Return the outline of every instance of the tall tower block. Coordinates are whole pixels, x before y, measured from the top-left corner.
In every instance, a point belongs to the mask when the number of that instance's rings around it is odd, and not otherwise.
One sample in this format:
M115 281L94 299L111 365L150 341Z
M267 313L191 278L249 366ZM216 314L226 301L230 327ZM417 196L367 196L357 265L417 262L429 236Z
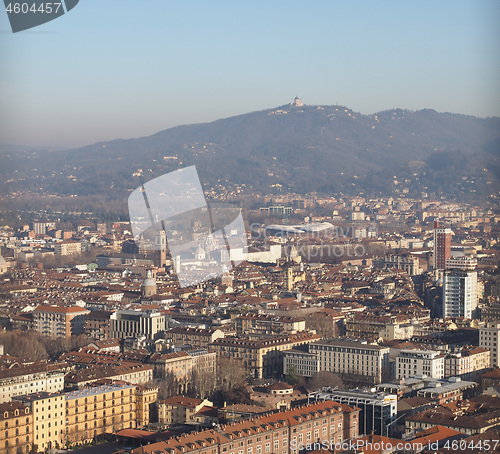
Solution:
M164 229L160 229L156 234L155 241L155 265L159 267L164 267L166 263L167 254L166 253L166 233Z
M434 247L433 252L434 262L433 264L434 270L445 270L446 260L451 257L451 240L452 232L450 228L439 227L439 221L434 221Z

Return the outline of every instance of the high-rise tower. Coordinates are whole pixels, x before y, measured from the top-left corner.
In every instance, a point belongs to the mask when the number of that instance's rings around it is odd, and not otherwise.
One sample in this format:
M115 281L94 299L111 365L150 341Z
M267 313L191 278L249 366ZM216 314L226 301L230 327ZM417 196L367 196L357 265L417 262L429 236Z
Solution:
M443 318L453 318L462 317L470 319L475 318L478 300L477 283L477 272L470 270L450 269L444 271L443 280Z
M452 232L450 228L439 227L439 221L434 221L434 246L433 253L434 261L433 266L434 270L441 270L445 269L446 264L446 260L451 257L451 240Z

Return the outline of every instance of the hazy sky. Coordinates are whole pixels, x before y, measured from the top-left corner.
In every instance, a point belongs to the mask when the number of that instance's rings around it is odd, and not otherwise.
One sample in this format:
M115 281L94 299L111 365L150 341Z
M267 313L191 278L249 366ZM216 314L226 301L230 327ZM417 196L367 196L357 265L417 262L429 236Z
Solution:
M103 140L144 136L180 124L208 121L285 104L298 94L306 104L341 104L366 114L397 107L415 110L425 108L481 116L500 116L500 2L496 0L393 0L341 0L284 1L270 0L193 1L145 0L82 0L74 9L60 18L31 30L12 34L5 10L0 11L0 49L2 68L0 75L0 142L31 145L80 146Z

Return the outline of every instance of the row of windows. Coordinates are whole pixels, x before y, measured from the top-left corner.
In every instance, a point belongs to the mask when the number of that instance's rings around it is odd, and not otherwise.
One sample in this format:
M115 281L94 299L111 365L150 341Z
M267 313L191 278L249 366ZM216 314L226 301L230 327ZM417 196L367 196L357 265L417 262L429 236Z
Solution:
M15 425L16 427L20 425L19 419L16 419L15 421ZM6 421L5 424L5 428L6 430L9 426L9 421ZM26 420L26 424L27 424L31 423L29 421L29 417L27 417Z
M20 430L21 429L17 428L15 430L15 436L21 435L20 434ZM7 429L5 432L5 438L9 438L9 432ZM30 426L26 426L25 433L29 433L30 432L29 427Z

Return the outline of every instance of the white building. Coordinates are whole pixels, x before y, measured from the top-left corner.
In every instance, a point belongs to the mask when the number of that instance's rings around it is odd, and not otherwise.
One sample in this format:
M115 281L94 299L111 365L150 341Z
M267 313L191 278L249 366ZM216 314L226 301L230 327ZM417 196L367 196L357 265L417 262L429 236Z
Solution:
M452 256L446 260L446 269L450 269L467 270L472 271L476 269L477 265L477 259L473 257L469 256Z
M427 377L439 379L444 378L445 362L445 356L442 352L431 350L401 350L396 359L396 379L402 379L418 375L426 375Z
M445 377L459 377L463 379L469 379L474 378L481 373L485 372L490 368L491 360L489 350L481 347L476 347L472 348L465 348L458 352L450 353L445 359Z
M55 392L62 391L64 387L64 378L65 372L57 366L44 363L36 363L7 369L0 371L0 403L11 401L12 397L31 393L46 392Z
M390 348L377 345L368 344L366 341L356 341L340 339L331 339L333 340L320 341L310 345L309 348L310 353L318 353L320 371L326 371L340 374L342 378L349 381L364 382L372 384L377 384L389 379L389 354Z
M141 336L145 336L150 339L156 339L161 331L165 331L165 316L158 312L154 311L145 311L121 310L114 313L110 316L111 326L111 337L123 339L128 338L136 338Z
M80 254L82 250L81 243L77 241L67 240L55 244L54 247L56 257L67 256L76 254Z
M406 323L388 322L379 333L380 337L386 340L405 339L410 339L413 337L415 330L415 325L412 323Z
M55 222L35 221L33 223L33 230L36 235L41 235L45 234L48 230L57 228L56 227L56 223Z
M453 270L445 270L443 277L443 318L453 318L462 317L472 319L475 315L478 301L477 282L477 271Z
M315 353L310 353L298 350L291 349L283 352L283 373L285 374L293 373L300 376L309 377L313 377L320 370L319 365L319 355Z
M485 327L480 328L479 333L479 346L486 349L490 351L491 367L497 368L500 367L500 364L498 352L498 348L500 340L500 323L493 322L495 323L487 323Z
M276 263L278 259L282 258L282 245L270 245L268 250L262 251L247 251L243 248L231 248L230 253L230 260L239 262L245 260L249 262Z

